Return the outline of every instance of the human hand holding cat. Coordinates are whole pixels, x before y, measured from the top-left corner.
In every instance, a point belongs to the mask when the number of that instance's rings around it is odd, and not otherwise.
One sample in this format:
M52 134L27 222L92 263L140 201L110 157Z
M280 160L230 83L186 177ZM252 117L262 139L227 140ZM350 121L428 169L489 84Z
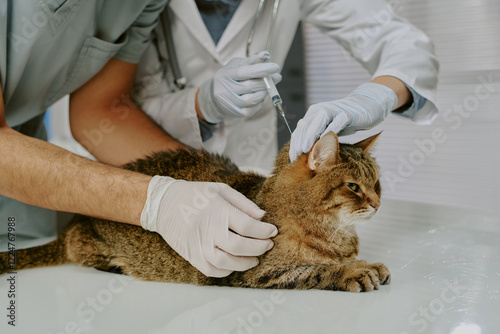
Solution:
M206 121L212 123L218 123L229 117L247 117L251 116L261 109L263 102L267 95L266 87L263 78L270 75L276 84L281 81L280 68L276 63L268 63L269 56L269 52L261 52L253 56L246 58L234 58L216 72L213 78L206 81L201 85L197 98L198 104L201 112Z
M382 122L392 110L394 110L398 104L398 97L393 90L383 85L375 83L365 83L356 88L350 95L345 98L330 102L326 102L315 104L310 106L304 118L298 122L297 127L293 133L291 139L289 155L292 162L296 160L298 156L309 151L318 138L329 132L333 132L339 135L347 135L355 133L356 131L369 129Z
M215 277L224 277L235 271L244 271L256 266L259 262L257 256L261 255L272 248L274 244L269 238L274 237L277 233L277 228L273 225L257 221L265 214L262 210L240 193L225 184L204 182L189 182L156 175L151 181L148 190L147 201L141 216L141 225L147 230L159 233L169 245L174 250L206 276Z

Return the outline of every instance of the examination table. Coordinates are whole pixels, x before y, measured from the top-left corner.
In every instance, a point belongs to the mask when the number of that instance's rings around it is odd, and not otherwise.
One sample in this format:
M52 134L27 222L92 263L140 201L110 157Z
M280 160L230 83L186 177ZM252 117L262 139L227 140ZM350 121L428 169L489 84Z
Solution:
M200 287L192 285L138 281L129 277L71 265L20 271L17 275L16 298L17 314L15 327L8 325L6 316L8 281L8 275L2 275L0 285L2 317L0 333L139 333L143 334L178 333L339 333L407 334L412 333L481 334L500 333L500 213L481 213L469 209L385 200L378 213L371 220L357 227L360 238L360 258L373 262L383 262L392 273L392 283L370 293L355 293L312 290L308 291L260 290L219 287Z

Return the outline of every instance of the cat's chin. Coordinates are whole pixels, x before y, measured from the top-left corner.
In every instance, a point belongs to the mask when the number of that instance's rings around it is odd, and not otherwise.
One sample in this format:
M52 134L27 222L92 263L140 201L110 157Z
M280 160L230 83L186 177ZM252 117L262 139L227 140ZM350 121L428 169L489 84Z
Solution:
M346 226L350 226L355 225L360 223L364 223L370 219L376 212L376 210L372 208L366 209L360 209L352 211L344 207L338 214L340 224Z
M354 211L351 215L352 218L358 220L360 221L358 222L364 222L368 220L377 212L375 209L371 208L369 209L363 209Z

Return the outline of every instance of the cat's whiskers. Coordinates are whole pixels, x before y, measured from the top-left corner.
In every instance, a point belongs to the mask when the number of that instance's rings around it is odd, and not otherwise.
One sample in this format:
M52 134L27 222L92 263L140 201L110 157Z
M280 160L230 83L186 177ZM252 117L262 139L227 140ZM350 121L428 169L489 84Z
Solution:
M356 225L357 224L361 222L365 219L370 217L359 217L358 211L354 211L350 216L343 218L340 225L339 225L328 239L328 242L333 242L334 239L338 231L343 228L345 232L352 232Z
M350 219L344 219L346 220L342 220L339 226L339 228L338 226L329 238L328 237L328 242L333 242L334 239L338 231L342 228L347 225L350 225L348 226L349 228L352 224L350 223Z
M358 222L359 221L355 220L350 224L351 225L347 227L346 231L351 232L353 231L355 227Z
M337 232L345 223L342 222L339 226L340 227L337 227L330 237L329 237L327 241L330 243L331 241L332 243L334 239Z

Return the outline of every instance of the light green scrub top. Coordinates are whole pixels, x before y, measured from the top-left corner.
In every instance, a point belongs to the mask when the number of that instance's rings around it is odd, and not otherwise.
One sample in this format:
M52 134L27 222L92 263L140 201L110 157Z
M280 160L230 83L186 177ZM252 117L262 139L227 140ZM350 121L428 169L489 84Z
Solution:
M157 22L158 15L164 8L166 0L0 0L0 74L7 124L23 134L45 140L46 134L43 122L43 114L48 107L63 96L74 91L95 75L106 63L112 57L131 63L138 63L143 52L147 46L150 34ZM17 249L26 240L53 238L56 234L55 212L31 206L0 196L0 248L5 250L7 243L7 226L9 217L16 217L16 235Z

